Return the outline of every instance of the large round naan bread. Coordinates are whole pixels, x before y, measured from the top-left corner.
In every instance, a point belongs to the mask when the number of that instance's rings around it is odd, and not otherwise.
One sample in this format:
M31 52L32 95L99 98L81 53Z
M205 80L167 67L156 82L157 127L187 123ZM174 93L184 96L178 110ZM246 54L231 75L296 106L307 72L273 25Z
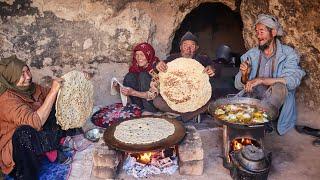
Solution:
M173 124L169 122L164 119L159 118L145 117L146 118L142 118L130 120L122 122L118 125L117 126L114 132L114 137L118 140L124 143L131 144L147 144L159 141L166 138L171 135L175 133L175 128Z
M58 94L56 104L56 113L57 123L61 126L63 130L74 128L82 127L87 119L91 114L93 107L93 86L91 82L85 78L84 73L77 71L72 71L62 76L63 79L65 80Z
M160 86L160 93L163 98L167 103L170 108L174 110L182 113L187 112L191 112L197 110L208 102L211 96L212 91L210 83L208 74L203 72L204 68L199 62L193 59L185 58L178 58L173 61L167 63L168 68L166 72L159 72Z

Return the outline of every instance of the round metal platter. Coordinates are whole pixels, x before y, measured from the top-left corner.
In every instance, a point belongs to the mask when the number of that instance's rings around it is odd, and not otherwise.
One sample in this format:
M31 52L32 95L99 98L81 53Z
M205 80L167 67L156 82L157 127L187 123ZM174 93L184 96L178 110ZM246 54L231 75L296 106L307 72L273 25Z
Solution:
M129 152L145 152L158 150L168 148L173 146L177 144L184 138L185 134L185 129L182 123L174 119L164 117L148 116L142 116L144 117L137 118L133 118L126 120L125 121L129 121L137 119L146 118L150 117L151 118L159 118L167 121L173 124L175 128L175 133L166 138L152 143L146 144L130 144L122 142L118 140L114 137L114 132L117 126L124 121L118 122L119 123L114 124L106 129L103 136L105 143L116 149Z
M233 98L225 98L219 99L211 103L210 104L208 108L209 113L212 115L214 120L223 125L227 125L230 126L237 128L253 128L257 127L264 126L264 123L252 123L248 124L240 123L235 123L222 120L215 115L215 110L219 107L224 106L222 105L235 104L233 105L240 104L245 104L253 106L256 106L258 109L263 111L267 113L270 118L268 119L272 121L276 119L278 115L278 111L273 105L264 103L261 101L257 99L244 97L235 97Z

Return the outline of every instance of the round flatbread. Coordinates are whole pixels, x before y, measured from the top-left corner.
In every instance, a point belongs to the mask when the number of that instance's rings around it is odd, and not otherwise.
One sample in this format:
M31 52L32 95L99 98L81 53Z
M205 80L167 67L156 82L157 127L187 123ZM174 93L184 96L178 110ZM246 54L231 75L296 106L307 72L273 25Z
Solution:
M181 113L194 111L200 108L206 104L210 100L212 91L210 83L208 74L203 72L204 68L199 62L193 59L185 58L178 58L166 64L168 67L166 72L159 72L160 86L160 93L163 98L167 103L170 108Z
M147 144L156 142L166 138L171 135L175 133L175 128L173 124L164 119L159 118L145 117L146 118L142 118L125 121L119 124L116 128L114 132L114 137L118 140L124 143L131 144Z
M91 82L85 78L84 73L77 71L72 71L62 76L63 79L65 80L58 94L56 104L56 113L57 123L61 126L63 130L82 127L87 119L91 114L93 107L93 86Z

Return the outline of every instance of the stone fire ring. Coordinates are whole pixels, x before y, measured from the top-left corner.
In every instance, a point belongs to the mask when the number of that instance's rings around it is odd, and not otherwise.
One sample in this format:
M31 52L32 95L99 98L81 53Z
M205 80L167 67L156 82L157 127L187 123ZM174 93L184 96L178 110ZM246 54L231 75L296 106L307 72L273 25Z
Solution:
M106 143L107 144L112 147L119 150L127 152L147 152L169 148L175 145L176 145L184 138L185 134L185 129L182 123L174 119L166 118L168 117L148 116L144 116L140 118L150 117L155 118L160 118L165 120L173 124L175 128L175 133L166 138L159 141L147 144L129 144L122 142L118 140L114 137L114 132L116 128L122 121L112 125L105 130L103 138ZM131 118L127 120L124 121L128 121L132 120L137 119L139 118Z

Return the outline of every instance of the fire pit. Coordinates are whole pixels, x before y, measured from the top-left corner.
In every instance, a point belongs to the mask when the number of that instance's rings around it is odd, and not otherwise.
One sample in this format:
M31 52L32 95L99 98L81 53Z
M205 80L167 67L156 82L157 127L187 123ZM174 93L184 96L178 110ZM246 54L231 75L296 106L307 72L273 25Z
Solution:
M119 134L119 127L121 123L127 123L126 121L120 122L110 127L105 131L104 135L104 139L107 144L112 147L124 153L123 169L128 173L126 174L131 175L137 178L146 177L150 175L158 174L162 173L169 174L173 174L178 168L178 161L177 150L176 145L184 138L185 134L185 129L183 125L179 122L173 119L161 117L156 117L149 116L141 118L134 118L127 120L131 124L138 122L140 125L134 131L141 131L136 133L139 138L137 139L142 139L141 134L148 136L148 132L143 132L143 128L147 129L150 132L152 132L152 128L160 128L160 127L152 125L153 121L162 121L162 124L167 124L173 128L173 133L167 137L154 142L148 143L130 143L124 142L116 138L115 133L118 129Z
M137 178L146 177L150 176L151 175L162 174L160 173L167 174L173 174L178 168L178 159L175 146L174 148L170 148L159 151L146 152L140 153L125 153L126 158L123 165L123 169L125 170L128 175L131 175Z

